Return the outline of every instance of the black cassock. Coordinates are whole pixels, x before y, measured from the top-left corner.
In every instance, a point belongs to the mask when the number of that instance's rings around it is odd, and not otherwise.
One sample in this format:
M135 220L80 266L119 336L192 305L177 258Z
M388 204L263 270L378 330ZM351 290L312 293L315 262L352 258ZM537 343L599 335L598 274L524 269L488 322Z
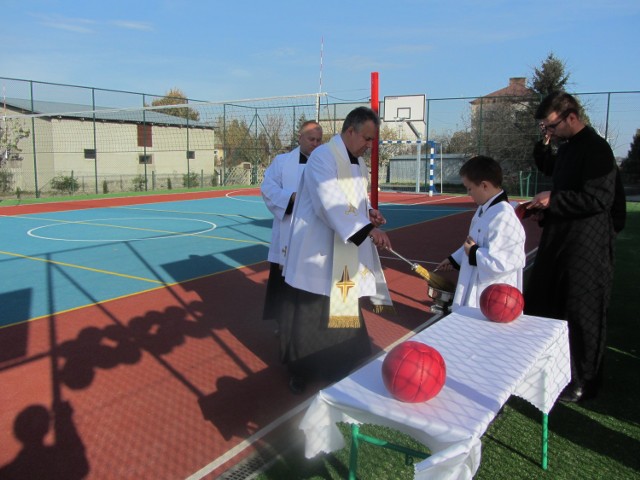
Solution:
M544 210L543 231L533 269L525 290L525 310L527 314L567 320L569 325L569 335L572 369L572 381L580 385L597 380L605 346L606 336L606 316L612 288L614 256L613 246L615 237L614 218L624 218L624 195L613 153L607 142L590 127L586 127L560 146L556 154L551 153L551 149L538 144L534 153L539 170L554 177L549 209Z
M281 360L286 363L291 374L306 380L321 379L337 381L345 377L371 355L371 345L361 309L359 306L360 327L354 328L329 328L330 298L295 288L285 283L281 295L282 302L279 312Z

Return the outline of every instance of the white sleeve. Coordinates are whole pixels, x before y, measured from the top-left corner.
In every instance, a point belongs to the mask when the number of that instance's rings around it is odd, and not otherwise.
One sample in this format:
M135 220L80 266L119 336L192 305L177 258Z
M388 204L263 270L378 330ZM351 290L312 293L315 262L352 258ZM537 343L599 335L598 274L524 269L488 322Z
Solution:
M260 188L263 199L267 207L275 217L281 220L283 219L293 191L285 188L283 184L283 167L286 163L286 155L280 155L274 158L274 159L265 172L263 181Z
M349 203L337 180L337 168L328 148L322 155L312 155L307 164L304 174L311 197L315 214L346 243L350 237L369 224L368 208L358 208L356 213L347 214ZM362 201L367 202L366 197Z

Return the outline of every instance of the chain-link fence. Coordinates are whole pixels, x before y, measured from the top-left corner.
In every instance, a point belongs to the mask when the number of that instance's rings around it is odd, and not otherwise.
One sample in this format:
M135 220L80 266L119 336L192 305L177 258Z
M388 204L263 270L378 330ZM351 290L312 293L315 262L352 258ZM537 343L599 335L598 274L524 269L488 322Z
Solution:
M41 196L203 188L219 185L260 185L265 169L276 154L289 150L297 144L297 129L304 120L319 119L326 139L339 131L349 110L367 103L331 103L326 94L315 94L221 102L181 99L178 105L164 105L162 96L0 77L3 89L3 114L0 126L0 196ZM476 153L494 156L502 165L510 192L526 195L534 193L544 180L536 175L531 156L532 146L540 135L531 114L540 98L533 97L480 97L465 98L427 99L425 123L417 129L424 132L421 141L435 143L434 168L430 170L427 147L421 150L421 160L417 156L417 144L391 145L381 143L379 159L379 184L382 188L427 191L431 173L438 192L460 192L457 170L461 161ZM578 94L593 126L608 139L618 157L625 157L640 120L640 91ZM381 129L381 140L416 140L410 130L393 123Z

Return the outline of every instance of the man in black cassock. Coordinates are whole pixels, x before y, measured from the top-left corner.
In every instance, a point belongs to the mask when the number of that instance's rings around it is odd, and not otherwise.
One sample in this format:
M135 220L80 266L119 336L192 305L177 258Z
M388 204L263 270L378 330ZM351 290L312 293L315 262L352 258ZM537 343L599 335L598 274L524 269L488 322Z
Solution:
M602 361L606 342L606 319L613 279L615 234L624 226L625 200L614 156L609 144L581 119L581 107L573 96L558 91L549 95L541 103L535 115L545 137L535 146L534 155L539 170L553 178L552 190L538 193L533 199L529 208L541 211L537 217L543 230L532 272L525 289L525 310L527 314L568 320L572 380L560 396L561 401L575 402L595 396L600 385Z

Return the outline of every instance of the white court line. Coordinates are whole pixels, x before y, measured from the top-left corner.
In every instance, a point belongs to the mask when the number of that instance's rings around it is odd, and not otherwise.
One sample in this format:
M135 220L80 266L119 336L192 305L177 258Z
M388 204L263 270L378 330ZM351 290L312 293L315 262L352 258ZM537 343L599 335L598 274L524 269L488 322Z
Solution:
M270 219L273 217L255 217L246 215L238 214L234 214L214 212L186 211L177 210L159 209L150 208L132 207L113 207L115 208L127 210L135 210L155 212L168 213L173 213L195 215L204 215L226 217L238 217L243 219L256 220L263 220Z
M225 197L231 199L248 203L263 203L263 201L261 200L246 200L242 198L246 196L239 195L235 196L233 194L237 192L241 192L244 190L235 190L237 191L232 191L225 194ZM245 195L248 196L250 195Z
M431 199L417 202L409 203L394 203L396 202L383 203L386 205L405 205L410 206L414 205L433 204L441 202L445 202L450 200L453 198L461 198L459 197L447 197L443 198ZM471 199L469 196L469 200L471 201Z
M193 221L203 223L209 225L210 227L197 232L191 232L187 233L137 227L130 227L122 225L92 223L100 221L128 220L138 222L141 220L156 220L168 221L163 217L132 217L130 218L110 218L75 221L62 224L58 223L39 226L27 231L27 235L32 237L46 240L70 242L124 242L154 240L200 235L212 231L217 228L216 224L205 220L182 218L172 218L171 221ZM35 234L36 231L52 227L64 226L65 225L77 225L103 227L163 233L163 235L153 237L139 238L99 239L72 239L51 237Z
M405 206L411 207L417 205L395 204L383 204L379 206L386 211L403 211L409 213L413 213L420 214L426 212L442 212L443 210L439 208L430 209L428 208L417 210L407 210L398 207ZM465 208L453 209L454 208L446 210L446 214L467 212L476 210L473 208ZM387 205L392 205L391 207L387 207Z

